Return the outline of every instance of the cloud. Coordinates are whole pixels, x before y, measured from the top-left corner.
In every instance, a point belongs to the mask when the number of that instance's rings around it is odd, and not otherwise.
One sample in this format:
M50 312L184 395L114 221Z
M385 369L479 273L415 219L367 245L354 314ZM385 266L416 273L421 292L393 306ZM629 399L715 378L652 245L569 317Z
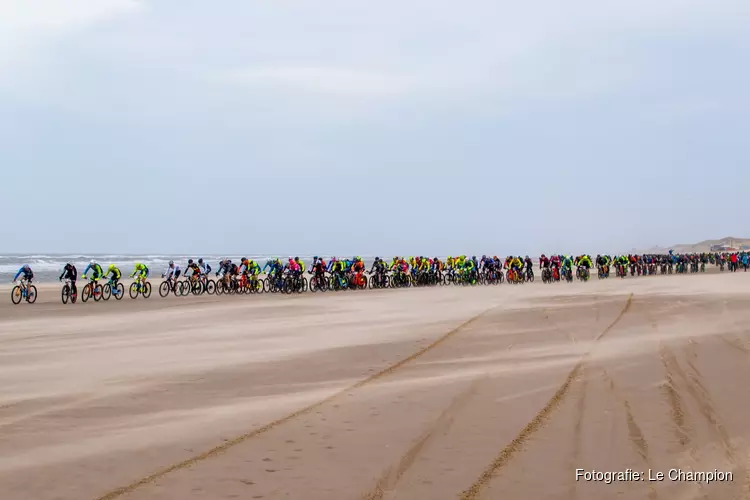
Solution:
M17 62L22 62L28 58L33 51L66 35L86 28L93 24L121 15L136 12L143 8L143 4L137 0L6 0L0 3L0 67Z
M230 71L223 76L224 81L243 85L339 96L389 96L405 94L413 90L416 83L414 78L405 75L374 71L340 67L312 66L300 66L289 65L263 67Z

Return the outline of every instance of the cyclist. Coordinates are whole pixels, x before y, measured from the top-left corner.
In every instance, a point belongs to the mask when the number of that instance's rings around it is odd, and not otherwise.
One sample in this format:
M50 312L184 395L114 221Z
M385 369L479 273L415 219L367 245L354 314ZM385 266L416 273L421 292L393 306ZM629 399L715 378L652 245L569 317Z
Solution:
M23 279L29 283L33 280L34 274L30 266L27 264L22 266L14 277L13 282L15 283L20 275L23 274Z
M211 267L208 263L204 262L203 258L199 258L198 261L198 266L201 274L209 274L211 271Z
M523 265L524 265L522 259L519 257L510 256L510 259L508 267L512 271L513 279L518 280L523 277L521 273Z
M571 278L572 276L572 268L574 263L572 258L568 255L565 255L561 262L563 271L566 273L571 273Z
M92 272L92 278L91 276L92 281L98 281L104 274L101 267L95 260L91 260L89 265L86 268L83 273L83 279L86 280L88 271L91 270Z
M529 255L526 255L523 262L524 268L529 275L533 276L533 263Z
M593 266L593 264L591 258L586 253L578 258L576 262L576 265L579 269L579 273L581 268L585 268L588 272Z
M358 286L362 286L364 284L363 277L365 269L365 265L361 258L357 256L354 261L352 265L352 271L355 276L355 282Z
M346 266L345 261L339 260L334 257L329 263L331 266L331 274L337 279L339 284L345 283L344 275L346 271Z
M286 266L285 266L291 276L298 277L301 273L301 268L298 262L298 257L294 259L290 257Z
M180 266L175 264L173 260L170 260L168 266L167 270L163 273L162 277L171 282L174 281L174 282L170 284L170 287L174 287L181 273Z
M468 276L472 281L475 279L475 275L476 267L473 259L467 259L462 254L461 258L463 263L463 267Z
M74 297L77 293L76 283L77 277L77 269L72 263L68 262L64 267L62 272L59 277L59 281L62 281L63 279L67 279L71 281L71 293Z
M145 282L149 275L149 269L144 263L136 262L134 266L134 270L130 277L133 278L135 277L135 281L139 283L139 285Z
M196 263L193 259L189 259L187 265L185 272L185 277L190 270L191 276L197 278L202 274L202 270L200 265Z
M121 277L121 272L117 266L113 263L109 265L107 272L102 276L106 278L109 274L112 282L112 291L116 296L120 293L117 287L118 282Z
M539 268L540 270L544 269L548 269L550 266L550 259L545 256L547 255L543 254L540 256L539 263Z
M297 265L299 268L299 270L300 274L305 272L306 268L306 267L303 261L298 257L294 257L294 260Z
M609 271L608 267L609 265L609 259L607 255L602 255L598 254L596 258L596 264L597 268L601 269L602 274L607 278Z
M323 258L314 257L313 262L311 269L307 272L310 274L314 274L319 287L325 278L325 273L327 268Z

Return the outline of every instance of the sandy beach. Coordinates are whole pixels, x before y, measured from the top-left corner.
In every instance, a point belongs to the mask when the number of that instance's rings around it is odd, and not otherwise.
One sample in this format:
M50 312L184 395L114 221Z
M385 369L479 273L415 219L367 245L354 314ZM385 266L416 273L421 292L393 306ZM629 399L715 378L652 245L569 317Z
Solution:
M7 287L1 287L0 319L0 496L3 500L158 499L477 499L524 498L574 500L625 499L750 498L749 454L750 422L750 337L748 333L750 276L741 273L597 280L588 283L370 291L289 296L174 297L102 302L64 306L59 301L59 285L41 285L37 304L12 306ZM665 480L576 481L576 469L665 475ZM731 472L732 480L705 482L670 480L672 469Z

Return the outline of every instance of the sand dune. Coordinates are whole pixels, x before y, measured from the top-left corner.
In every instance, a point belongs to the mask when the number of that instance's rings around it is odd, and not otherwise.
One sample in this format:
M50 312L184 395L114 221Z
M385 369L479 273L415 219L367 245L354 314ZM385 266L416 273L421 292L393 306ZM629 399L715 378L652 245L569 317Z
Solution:
M102 499L419 499L534 498L539 499L750 498L748 467L750 348L747 324L750 280L744 273L640 278L587 283L382 291L298 296L170 298L62 306L57 287L42 287L37 305L0 303L0 496L3 500ZM629 468L642 472L674 469L733 472L733 480L703 484L691 481L576 482L576 470L624 471Z

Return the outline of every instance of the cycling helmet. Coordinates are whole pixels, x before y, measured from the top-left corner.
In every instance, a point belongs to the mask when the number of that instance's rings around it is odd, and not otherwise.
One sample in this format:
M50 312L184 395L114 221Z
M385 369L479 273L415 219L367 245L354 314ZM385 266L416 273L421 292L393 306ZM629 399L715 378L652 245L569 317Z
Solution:
M313 258L314 261L317 261L318 259L317 255L316 257L315 255Z
M67 262L65 267L72 267L73 264L71 262Z
M169 261L169 265L171 268L174 264L174 261L172 260Z
M231 259L227 259L229 260L226 260L226 264L229 265L233 264L232 263Z
M295 261L299 261L299 257L295 256L297 257L294 257L294 259Z
M194 259L189 259L188 261L188 265L192 265L194 261L192 260Z
M96 260L92 259L90 262L90 265L96 265Z
M241 262L243 262L247 261L247 258L246 257L242 257L241 260Z
M111 271L115 269L115 264L110 264L110 266L108 268L109 271Z
M476 256L474 256L476 255L472 256L472 260L476 260Z
M202 264L203 263L203 259L201 258L199 258L198 261L199 264Z

